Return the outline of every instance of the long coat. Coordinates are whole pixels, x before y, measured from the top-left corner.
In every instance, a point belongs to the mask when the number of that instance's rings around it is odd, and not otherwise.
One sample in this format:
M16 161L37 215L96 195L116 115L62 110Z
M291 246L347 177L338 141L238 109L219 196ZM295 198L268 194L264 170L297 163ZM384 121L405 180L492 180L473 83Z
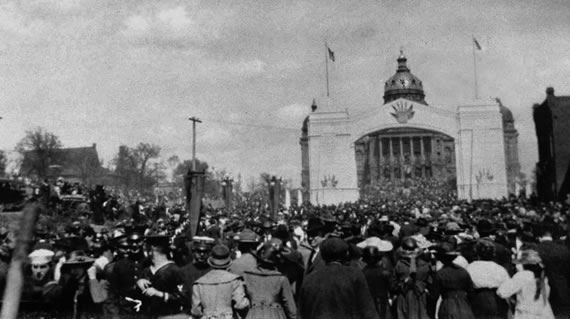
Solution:
M394 276L392 286L393 292L396 296L396 308L397 318L416 319L429 319L427 307L427 288L432 282L432 275L429 263L420 258L413 260L409 258L402 258L396 264L394 271ZM415 267L415 273L411 270Z
M334 262L327 264L311 273L305 278L298 297L298 314L303 319L327 319L331 318L346 319L377 319L378 317L366 280L361 270Z
M296 307L291 286L288 279L284 275L278 271L259 267L254 269L245 271L244 277L246 288L246 293L249 298L251 306L245 319L296 319Z
M246 297L242 278L232 273L218 269L214 269L194 282L192 297L192 313L193 317L204 318L233 319L234 310L241 310L246 309L249 305L249 301Z

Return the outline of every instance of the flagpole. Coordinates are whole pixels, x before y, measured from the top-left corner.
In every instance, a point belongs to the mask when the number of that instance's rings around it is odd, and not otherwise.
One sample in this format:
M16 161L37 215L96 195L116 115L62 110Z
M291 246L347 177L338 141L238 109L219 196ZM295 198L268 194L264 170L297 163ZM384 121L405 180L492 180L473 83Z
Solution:
M478 100L478 78L477 73L476 54L475 39L473 35L472 38L473 55L474 75L474 88L475 100Z
M325 57L326 75L326 87L327 97L329 97L330 96L329 91L329 81L328 64L328 45L326 41L325 42Z

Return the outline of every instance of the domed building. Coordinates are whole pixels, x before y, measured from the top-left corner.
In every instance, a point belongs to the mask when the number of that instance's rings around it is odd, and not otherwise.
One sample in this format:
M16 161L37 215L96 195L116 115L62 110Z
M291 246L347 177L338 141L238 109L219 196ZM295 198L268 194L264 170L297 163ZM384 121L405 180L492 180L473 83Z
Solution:
M369 134L361 138L355 145L357 172L359 189L363 190L365 186L380 183L384 180L403 180L411 178L434 178L440 180L454 179L456 174L455 161L455 151L453 138L439 132L406 127L399 127L391 129L386 129ZM397 63L397 72L384 83L384 105L398 100L403 99L426 105L425 94L422 81L412 73L407 65L407 59L401 50ZM392 116L396 117L405 113L405 103L397 103ZM413 108L408 114L409 119L404 116L396 119L401 123L408 121L414 116Z
M302 154L302 176L303 198L315 204L330 204L352 201L365 194L369 186L418 179L432 179L455 182L458 199L501 198L515 192L515 184L520 172L518 157L518 133L515 127L513 113L498 100L477 100L458 105L454 110L429 105L426 100L426 94L422 80L411 72L406 56L401 51L397 61L396 72L383 83L383 101L377 105L371 105L360 111L368 115L351 117L347 107L335 106L329 98L319 110L314 100L309 116L304 120L300 142Z

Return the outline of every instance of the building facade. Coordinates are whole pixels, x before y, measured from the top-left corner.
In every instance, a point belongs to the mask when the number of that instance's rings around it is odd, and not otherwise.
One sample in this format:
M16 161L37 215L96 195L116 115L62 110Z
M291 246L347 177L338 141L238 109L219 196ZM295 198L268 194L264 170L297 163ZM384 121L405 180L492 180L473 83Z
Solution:
M518 133L515 128L512 113L498 100L487 103L475 101L457 107L457 113L429 105L426 101L422 81L409 70L406 56L401 52L397 60L397 72L384 83L384 103L362 113L371 115L366 117L351 117L347 111L336 111L329 105L329 110L317 110L314 102L312 112L304 121L300 142L302 151L302 184L304 188L304 197L315 203L332 203L347 200L355 200L365 187L391 180L402 180L420 178L457 181L458 195L463 198L474 198L501 197L514 192L514 183L520 173L520 165L518 161ZM490 158L485 155L485 143L502 154ZM494 194L490 189L498 190Z
M535 104L533 108L533 116L538 144L539 159L536 168L536 187L539 198L545 201L560 200L566 200L570 190L570 136L568 133L568 128L570 124L570 96L555 96L553 87L546 90L547 95L544 102L540 104Z

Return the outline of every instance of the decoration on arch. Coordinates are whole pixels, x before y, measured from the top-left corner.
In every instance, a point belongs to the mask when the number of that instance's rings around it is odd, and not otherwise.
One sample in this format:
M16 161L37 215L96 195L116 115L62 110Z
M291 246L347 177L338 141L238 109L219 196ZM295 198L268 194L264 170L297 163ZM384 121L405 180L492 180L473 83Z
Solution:
M402 101L397 101L392 107L394 111L393 113L389 113L397 120L397 122L401 124L405 124L410 120L412 119L415 113L413 109L413 104Z
M334 188L337 186L338 182L336 179L335 175L328 175L330 176L325 176L323 180L322 179L321 184L323 188L327 187L331 187Z
M479 184L483 182L485 178L487 182L492 182L494 178L494 176L490 171L490 170L486 168L486 169L479 170L476 176L475 177L477 184Z

